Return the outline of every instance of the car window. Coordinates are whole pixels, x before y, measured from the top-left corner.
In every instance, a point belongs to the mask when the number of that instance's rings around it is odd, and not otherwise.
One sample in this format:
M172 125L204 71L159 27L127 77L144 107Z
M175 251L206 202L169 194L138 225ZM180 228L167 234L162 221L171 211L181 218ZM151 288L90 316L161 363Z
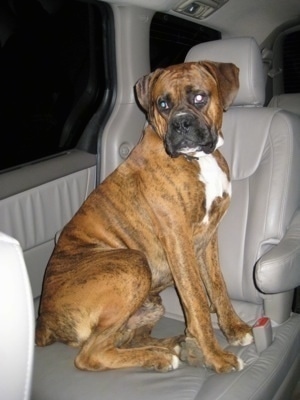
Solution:
M220 39L222 35L217 30L211 29L174 16L161 13L156 13L153 18L150 29L150 55L151 69L152 71L157 68L179 63L184 62L185 57L190 48L199 43Z
M300 93L300 38L300 31L296 31L290 33L286 35L283 41L283 67L284 89L284 93Z
M36 0L4 0L0 6L0 38L1 42L0 57L0 130L2 143L0 147L0 171L75 147L89 119L102 100L107 85L104 62L103 29L103 17L102 8L95 3L59 0L54 2L47 2ZM90 150L96 152L96 145Z

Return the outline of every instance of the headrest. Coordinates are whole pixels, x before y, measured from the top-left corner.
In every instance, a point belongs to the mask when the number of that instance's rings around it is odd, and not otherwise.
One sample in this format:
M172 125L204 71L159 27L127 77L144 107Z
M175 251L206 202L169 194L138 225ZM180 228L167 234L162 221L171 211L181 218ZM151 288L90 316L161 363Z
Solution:
M264 105L265 97L265 77L260 49L256 41L250 37L243 37L239 38L231 38L207 42L199 44L191 48L186 57L185 62L206 60L218 62L230 62L235 64L240 70L239 74L240 86L237 96L232 104L235 106L260 106Z

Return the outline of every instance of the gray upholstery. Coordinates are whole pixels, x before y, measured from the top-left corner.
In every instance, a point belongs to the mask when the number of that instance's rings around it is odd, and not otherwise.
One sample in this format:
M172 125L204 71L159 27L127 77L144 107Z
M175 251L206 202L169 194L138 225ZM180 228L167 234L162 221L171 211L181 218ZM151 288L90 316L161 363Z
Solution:
M223 127L225 142L222 151L229 163L233 182L233 194L231 206L220 226L219 235L221 264L229 293L235 307L244 320L252 323L265 312L273 319L273 344L259 355L254 344L244 347L229 347L216 325L215 330L221 344L238 354L246 364L244 371L218 375L205 368L193 368L182 364L178 370L164 374L139 369L93 373L76 370L73 363L77 350L58 343L45 348L36 348L32 399L37 400L121 399L132 400L148 399L171 400L200 400L289 399L300 372L300 315L290 313L290 291L300 283L299 253L300 225L298 209L300 204L300 180L296 179L300 166L300 145L299 141L300 119L295 115L273 108L263 108L264 96L264 81L259 49L254 40L250 38L224 40L198 45L187 56L188 61L208 59L216 61L234 61L240 69L241 90L234 105L225 113ZM163 318L155 329L155 334L159 336L175 335L184 330L183 317L175 290L171 288L164 292L163 296L168 318Z
M56 157L18 169L13 170L0 176L0 182L1 194L8 196L0 201L0 229L8 235L17 239L23 250L34 297L40 296L44 271L54 246L54 236L71 218L88 195L95 187L96 177L95 156L82 151L74 150ZM16 193L7 193L9 188L14 188ZM3 187L7 189L3 191Z
M1 358L0 367L0 395L1 399L12 400L30 400L33 365L34 347L34 322L33 299L28 276L21 247L16 240L0 232L0 252L1 256L0 271L0 298L1 302L0 311L0 319L1 323L0 336L0 354Z
M263 66L261 56L257 44L254 39L245 37L246 38L235 38L212 41L213 42L202 43L191 48L186 57L186 61L207 60L222 62L230 62L236 64L240 69L240 86L239 91L233 103L234 106L263 105L265 97L265 82Z
M300 115L300 93L289 93L287 94L282 94L273 96L273 97L269 103L269 107L276 107L281 108L288 111L293 112L299 115Z
M248 195L244 198L245 203L243 208L245 221L243 228L235 221L236 228L239 232L244 231L247 236L247 250L250 271L258 259L282 239L288 240L287 236L295 237L299 223L298 210L300 206L300 187L297 183L299 179L300 162L299 155L300 144L299 125L300 121L297 117L273 108L256 107L264 102L264 97L256 84L263 81L263 69L259 48L254 40L250 38L235 38L220 41L210 42L191 49L186 58L187 61L210 57L215 61L225 62L231 59L240 69L240 90L233 106L224 116L223 130L225 137L225 144L222 150L231 167L234 196L240 189L239 204L241 204L246 182L248 187ZM290 290L300 283L300 275L298 245L297 241L289 248L292 242L290 238L289 244L281 244L281 250L278 255L278 246L274 247L272 254L264 257L258 263L255 276L257 285L264 293L276 293ZM245 288L252 279L247 279L244 284L243 296L247 295L248 301L255 301L256 296L254 291L250 295L249 288ZM248 261L243 254L240 260ZM236 298L238 294L232 293L232 297ZM230 137L227 141L227 132ZM238 146L240 151L235 152ZM230 263L228 269L232 270ZM233 206L230 212L234 212ZM247 61L249 66L244 65Z

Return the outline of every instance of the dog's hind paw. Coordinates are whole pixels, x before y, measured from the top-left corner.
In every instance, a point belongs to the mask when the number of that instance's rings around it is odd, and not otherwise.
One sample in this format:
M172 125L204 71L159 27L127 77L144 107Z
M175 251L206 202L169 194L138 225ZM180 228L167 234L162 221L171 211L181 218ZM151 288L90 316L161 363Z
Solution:
M155 371L162 372L167 372L172 371L179 368L180 362L178 355L167 353L161 353L157 351L156 351L152 353L150 358L144 363L144 367L148 369L154 369Z
M235 370L240 371L244 369L244 364L243 360L238 357L237 356L238 366L238 367L233 370Z
M185 342L181 343L180 354L180 360L186 362L190 365L196 367L200 367L204 365L204 359L203 354L200 348L197 344L195 339L188 337L187 336Z
M178 369L179 365L180 365L180 361L178 357L175 355L172 356L172 360L171 369L169 370L173 370Z

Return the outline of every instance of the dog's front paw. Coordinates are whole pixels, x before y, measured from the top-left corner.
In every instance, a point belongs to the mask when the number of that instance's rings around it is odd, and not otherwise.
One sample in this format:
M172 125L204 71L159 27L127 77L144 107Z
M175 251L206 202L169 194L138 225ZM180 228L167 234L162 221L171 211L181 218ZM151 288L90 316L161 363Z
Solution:
M213 369L218 373L227 373L235 371L241 371L244 367L244 362L238 357L232 353L224 351L225 350L218 350L220 351L215 351L208 357L206 357L205 364L208 367Z
M254 339L253 338L252 328L246 324L245 323L241 323L230 327L225 333L226 336L228 341L231 345L238 346L244 346L248 345L252 343Z
M210 354L205 357L201 349L198 345L195 339L190 337L186 337L185 343L181 343L180 360L186 362L190 365L196 367L201 367L205 366L214 370L218 373L226 373L234 371L239 371L244 368L244 364L242 360L238 357L232 353L224 351L220 348L214 349Z
M239 338L235 338L234 340L230 341L230 344L236 346L246 346L252 343L254 339L253 336L254 335L250 332L247 333Z

